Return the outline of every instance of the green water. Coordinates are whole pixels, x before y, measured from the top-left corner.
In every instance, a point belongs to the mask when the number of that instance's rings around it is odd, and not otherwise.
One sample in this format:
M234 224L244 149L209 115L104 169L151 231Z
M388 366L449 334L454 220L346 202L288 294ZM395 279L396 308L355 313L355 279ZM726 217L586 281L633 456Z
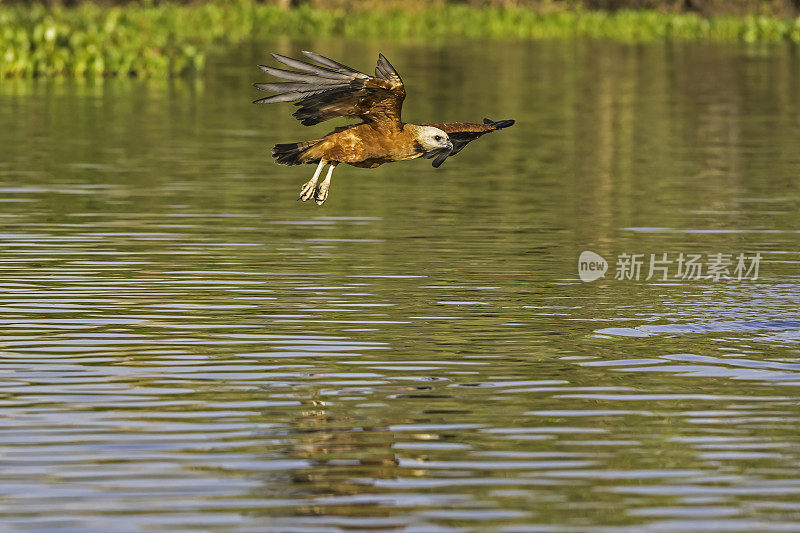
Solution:
M800 529L800 392L800 212L800 65L795 47L688 44L632 46L595 42L473 43L434 45L283 41L252 44L214 59L203 77L153 81L2 80L0 94L0 531L501 531L795 531ZM272 144L320 136L331 124L305 129L290 117L291 105L252 106L268 49L294 55L311 48L368 71L382 50L404 77L408 92L403 118L411 122L515 118L515 127L478 139L436 171L424 159L367 170L340 165L323 208L294 201L313 167L278 167L267 156ZM646 280L650 254L750 254L762 253L758 280ZM586 284L578 279L578 254L592 250L611 263L605 278ZM645 256L640 280L614 280L615 260L623 253Z

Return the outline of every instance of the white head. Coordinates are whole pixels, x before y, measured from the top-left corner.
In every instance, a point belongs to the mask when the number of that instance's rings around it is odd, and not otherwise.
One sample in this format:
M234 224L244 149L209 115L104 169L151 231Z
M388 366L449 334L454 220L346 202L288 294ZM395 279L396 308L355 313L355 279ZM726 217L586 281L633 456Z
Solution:
M422 148L425 153L430 152L444 150L451 150L453 147L452 143L449 139L447 133L438 128L430 126L418 126L416 140Z

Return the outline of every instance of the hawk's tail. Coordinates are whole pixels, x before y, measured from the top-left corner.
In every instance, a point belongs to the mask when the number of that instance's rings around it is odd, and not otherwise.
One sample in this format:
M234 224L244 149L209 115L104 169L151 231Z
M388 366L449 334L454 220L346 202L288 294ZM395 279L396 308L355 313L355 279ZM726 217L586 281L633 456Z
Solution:
M276 160L277 163L290 166L295 165L299 165L305 163L317 163L319 159L313 159L303 156L308 150L320 142L320 140L313 140L294 143L280 144L275 145L272 150L272 155Z

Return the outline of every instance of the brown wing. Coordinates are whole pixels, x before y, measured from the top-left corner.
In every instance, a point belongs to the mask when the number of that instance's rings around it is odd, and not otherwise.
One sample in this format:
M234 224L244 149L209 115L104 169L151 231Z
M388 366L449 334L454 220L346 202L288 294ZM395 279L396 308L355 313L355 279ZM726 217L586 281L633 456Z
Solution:
M423 124L423 126L430 126L438 128L446 132L454 147L449 152L437 153L432 154L436 157L432 165L437 168L450 156L456 155L459 152L470 142L487 133L508 127L514 124L515 120L492 121L489 119L484 119L484 124L472 123L433 123Z
M276 60L297 70L290 71L259 65L261 70L276 77L290 81L285 83L255 83L255 87L261 90L279 93L253 102L257 104L284 102L294 102L299 108L293 115L305 125L313 125L335 117L359 117L366 122L376 123L393 129L401 127L401 107L406 93L400 77L383 55L379 55L374 77L363 73L315 53L303 51L304 55L321 66L272 53Z

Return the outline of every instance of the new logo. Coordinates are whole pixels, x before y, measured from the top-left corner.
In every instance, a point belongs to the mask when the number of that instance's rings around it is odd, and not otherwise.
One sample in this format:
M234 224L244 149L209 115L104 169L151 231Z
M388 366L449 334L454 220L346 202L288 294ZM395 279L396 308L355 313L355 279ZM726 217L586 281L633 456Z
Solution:
M608 264L603 257L598 254L591 251L583 251L580 255L578 261L578 273L581 280L585 282L592 282L604 276L608 269Z

